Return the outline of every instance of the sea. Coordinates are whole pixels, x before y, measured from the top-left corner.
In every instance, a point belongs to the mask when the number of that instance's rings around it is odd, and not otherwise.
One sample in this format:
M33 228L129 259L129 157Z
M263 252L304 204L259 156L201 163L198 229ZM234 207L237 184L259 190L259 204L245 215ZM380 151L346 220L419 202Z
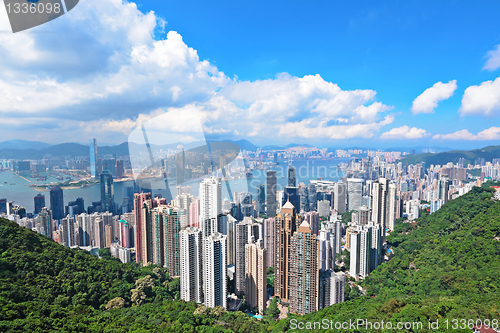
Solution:
M49 208L50 202L49 190L37 191L29 185L45 183L58 180L49 179L38 182L31 178L25 176L21 177L12 172L0 172L0 199L5 199L26 208L27 212L34 212L34 197L39 193L45 196L45 203ZM350 158L337 158L333 159L295 160L291 163L296 169L297 184L303 183L308 185L310 180L319 179L337 181L343 176L342 171L337 166L342 163L347 163ZM231 199L234 192L248 192L255 196L259 185L266 184L266 170L262 169L256 169L251 171L253 177L231 180L222 183L222 199ZM91 206L92 202L100 201L100 185L96 184L85 187L64 190L64 204L82 197L86 207ZM283 189L288 183L287 171L289 166L287 161L283 160L277 166L266 169L277 171L277 190ZM163 181L152 181L151 192L155 195L167 197L176 195L176 188L175 184L168 189ZM119 204L123 203L124 191L126 187L134 186L134 180L113 183L115 202ZM194 197L198 196L199 179L189 181L182 184L184 186L191 186L191 192Z

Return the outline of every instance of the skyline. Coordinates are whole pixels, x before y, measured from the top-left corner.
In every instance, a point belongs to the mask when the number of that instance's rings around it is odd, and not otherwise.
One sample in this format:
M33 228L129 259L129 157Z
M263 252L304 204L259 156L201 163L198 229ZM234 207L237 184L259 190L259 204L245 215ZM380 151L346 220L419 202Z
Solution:
M469 149L495 145L500 137L500 127L493 126L500 113L500 36L494 30L496 2L481 7L462 4L407 3L401 6L392 5L326 4L307 6L293 2L258 5L210 6L197 2L205 11L188 12L184 4L143 1L132 3L88 0L63 17L21 34L0 34L0 54L5 61L0 65L0 85L5 93L0 111L5 126L0 141L20 138L51 143L82 141L95 136L99 142L122 143L138 125L157 116L176 125L169 129L172 139L193 139L191 121L194 117L203 122L206 138L213 140L248 140L258 146L295 142L324 147L394 147L435 146ZM1 24L0 30L9 30L4 6L0 6ZM224 16L228 21L212 20ZM297 23L296 16L304 20Z

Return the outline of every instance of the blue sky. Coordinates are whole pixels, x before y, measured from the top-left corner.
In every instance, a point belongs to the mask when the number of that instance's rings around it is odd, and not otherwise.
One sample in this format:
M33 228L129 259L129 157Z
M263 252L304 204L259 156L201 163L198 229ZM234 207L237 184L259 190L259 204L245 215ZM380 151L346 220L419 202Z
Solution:
M27 97L0 109L2 117L11 117L17 132L5 133L5 141L25 130L29 138L44 141L71 140L71 133L83 138L94 136L105 142L123 142L137 124L162 115L174 121L191 110L197 114L212 137L231 139L245 138L257 144L296 142L339 147L360 146L381 147L410 146L479 147L497 143L500 138L500 78L500 49L499 2L429 1L384 2L362 1L317 1L313 3L294 1L260 1L246 2L212 1L138 1L136 10L128 4L110 0L83 0L75 10L56 20L21 36L2 34L2 45L27 45L31 41L35 52L59 56L80 48L85 57L60 68L41 57L32 62L31 72L40 83L51 79L61 90L89 89L87 97L61 99L58 105L49 103L38 112ZM30 59L9 62L11 75L1 74L0 79L15 98L17 88L33 86L33 80L23 82L16 78L15 72L22 73ZM182 139L194 138L188 127L177 130L171 137ZM59 100L46 84L33 92ZM97 101L90 82L110 93ZM443 82L420 98L420 108L411 109L415 99L438 82ZM0 46L0 56L7 59L13 58L13 51ZM206 75L194 75L200 79L195 83L185 78L200 71L201 63ZM154 77L154 66L168 69L163 76ZM101 30L101 37L84 30L96 26ZM77 37L67 42L65 30L74 31ZM26 113L27 122L17 123L18 112ZM122 76L125 67L137 76ZM65 121L54 127L54 116ZM36 34L43 30L53 30L55 34ZM137 84L137 77L153 77ZM54 136L52 131L57 130L65 135ZM162 98L167 92L172 92L172 97ZM183 50L180 59L176 50Z

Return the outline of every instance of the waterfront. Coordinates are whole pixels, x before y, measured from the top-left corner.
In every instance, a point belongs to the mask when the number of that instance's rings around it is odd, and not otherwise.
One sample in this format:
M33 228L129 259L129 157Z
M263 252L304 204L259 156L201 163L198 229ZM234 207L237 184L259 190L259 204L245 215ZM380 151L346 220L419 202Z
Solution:
M25 176L21 177L11 172L0 172L0 199L4 198L26 208L27 212L33 212L34 208L34 202L33 198L39 193L45 195L45 202L48 207L50 206L49 191L38 191L29 186L37 183ZM297 182L308 185L310 180L320 178L327 180L338 180L341 176L341 171L336 167L340 163L346 163L351 159L347 158L342 159L314 160L298 160L291 162L297 171ZM232 180L223 183L223 199L232 197L229 193L248 191L255 196L257 186L261 184L266 184L266 170L260 169L252 170L253 178ZM84 187L64 190L64 201L65 205L79 197L83 198L86 207L90 206L93 202L100 200L100 186L97 184ZM288 165L286 161L279 161L280 164L276 167L268 169L277 171L277 190L283 189L287 184L287 169ZM119 204L123 203L123 188L133 186L133 181L114 182L114 192L115 202ZM167 191L164 181L151 181L153 194L160 194L167 198ZM198 189L199 179L187 182L182 185L191 185L191 192L194 196L198 196ZM175 185L170 188L172 197L176 195Z

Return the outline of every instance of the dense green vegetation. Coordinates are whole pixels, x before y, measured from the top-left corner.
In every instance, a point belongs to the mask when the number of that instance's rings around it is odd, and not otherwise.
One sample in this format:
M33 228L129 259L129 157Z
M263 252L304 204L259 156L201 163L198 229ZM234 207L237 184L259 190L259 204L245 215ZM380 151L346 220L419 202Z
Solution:
M457 163L460 157L465 159L465 165L474 163L476 158L483 158L487 161L490 161L494 158L500 158L500 146L489 146L482 148L468 151L464 150L456 150L433 154L435 153L426 153L413 155L409 155L402 159L403 164L414 164L422 162L426 162L426 167L428 167L432 164L437 165L444 165L450 162Z
M326 317L337 323L361 318L373 322L383 320L395 323L420 321L427 325L428 321L460 319L500 319L500 202L493 202L491 189L474 188L470 193L452 201L432 215L426 214L415 222L398 224L395 231L388 238L388 243L395 252L392 259L378 267L361 285L368 295L301 317L290 316L286 321L280 321L277 328L285 329L290 326L290 319L297 318L307 321L319 321ZM446 330L443 323L439 332L472 332L468 329ZM343 332L356 332L348 329ZM418 332L431 332L425 329ZM411 328L408 332L417 332Z
M360 283L361 291L356 286L347 288L348 301L304 316L291 315L285 320L274 321L278 316L276 299L260 322L241 312L227 313L220 308L212 309L178 300L179 280L170 278L163 268L151 266L142 268L134 264L122 264L113 259L98 259L82 251L65 248L42 236L4 220L0 222L0 332L42 331L87 332L283 332L293 328L293 320L316 322L326 319L338 322L361 319L377 322L423 322L423 329L394 330L394 332L427 332L428 321L440 320L440 329L431 332L471 332L469 329L450 329L446 330L443 321L447 319L500 319L500 203L492 200L492 188L474 188L471 192L449 203L432 215L426 214L411 223L399 223L387 241L394 252L389 261L381 265L364 281ZM346 328L341 332L376 332L375 328L368 330Z
M66 248L41 235L0 218L0 332L136 332L140 331L183 332L209 332L258 332L259 323L254 319L242 313L228 313L220 309L208 309L193 303L187 303L179 299L179 280L170 277L164 268L154 266L142 267L134 263L123 264L115 258L109 257L109 251L101 250L102 259L92 256L85 251Z

